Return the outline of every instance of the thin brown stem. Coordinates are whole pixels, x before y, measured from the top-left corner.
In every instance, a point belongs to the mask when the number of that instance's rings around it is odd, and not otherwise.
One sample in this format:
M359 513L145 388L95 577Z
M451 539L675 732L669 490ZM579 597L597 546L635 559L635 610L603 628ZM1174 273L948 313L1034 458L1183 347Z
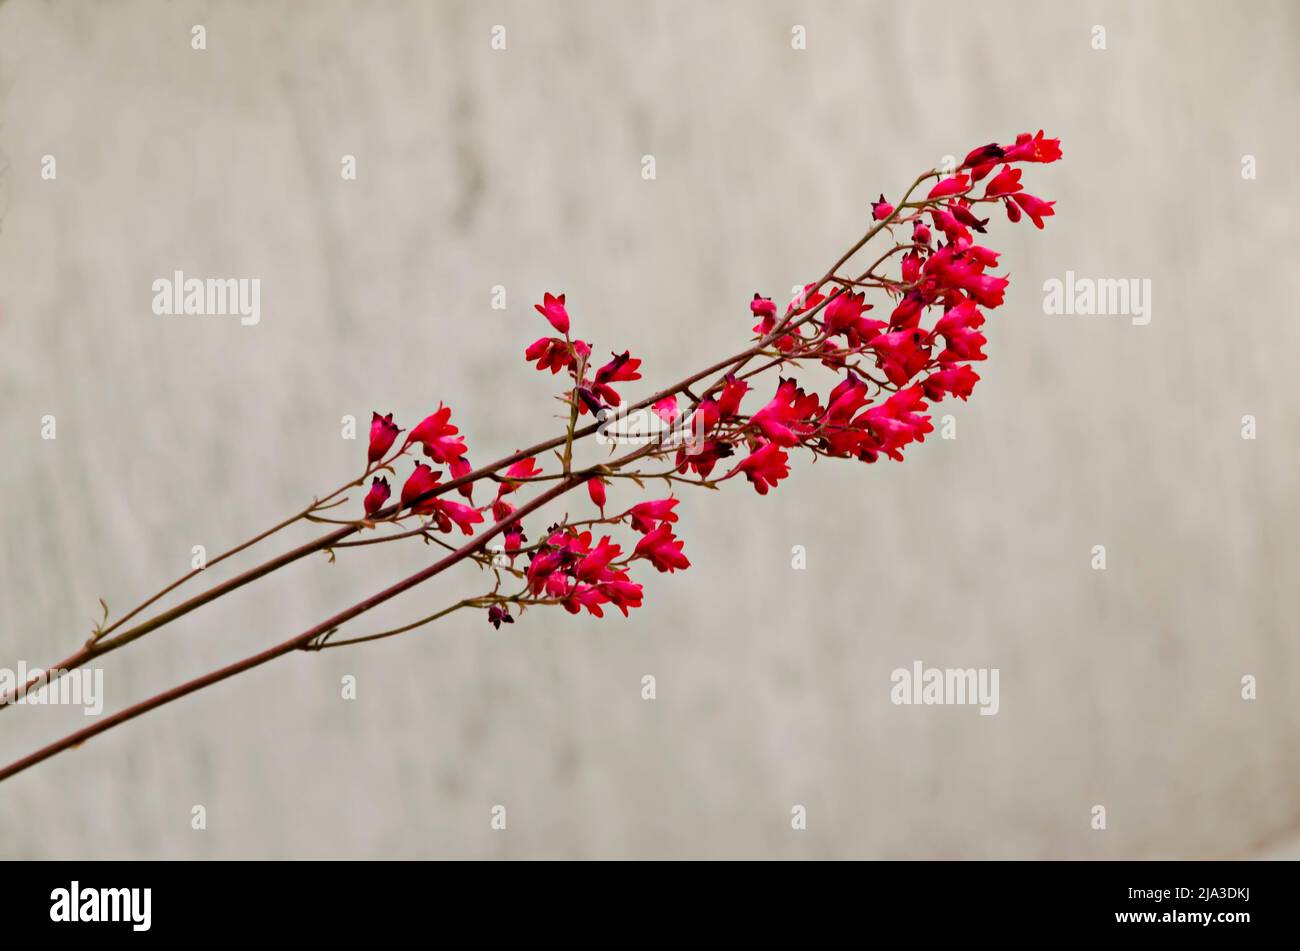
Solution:
M67 749L74 747L99 734L161 706L307 646L317 638L439 574L483 548L492 538L501 533L514 521L527 515L584 482L591 473L580 473L541 494L448 556L342 611L297 635L272 647L139 702L90 726L59 739L0 769L1 782Z

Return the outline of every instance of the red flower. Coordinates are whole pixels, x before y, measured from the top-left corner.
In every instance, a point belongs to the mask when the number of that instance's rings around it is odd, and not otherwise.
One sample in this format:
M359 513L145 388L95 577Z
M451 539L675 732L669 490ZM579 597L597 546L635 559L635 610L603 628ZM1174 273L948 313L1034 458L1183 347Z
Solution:
M642 377L637 371L642 361L631 357L629 351L625 351L621 354L613 354L613 359L595 372L595 382L599 384L638 380Z
M814 289L818 286L814 283L806 284L801 293L790 302L787 308L787 315L804 313L815 308L826 300L826 296Z
M994 198L1009 195L1022 189L1020 182L1022 171L1007 164L1000 173L990 181L985 190L985 198Z
M984 360L985 356L980 349L988 340L976 330L984 323L985 319L971 300L965 299L960 303L947 310L935 325L932 332L933 336L944 335L947 346L938 359L941 364L948 364L960 360Z
M855 327L864 310L871 310L871 305L865 304L865 292L850 293L842 292L833 297L827 305L823 312L826 328L830 333L839 333L847 331Z
M441 464L464 455L466 448L463 438L456 435L460 430L448 422L452 409L440 405L440 409L428 417L412 430L408 436L406 444L418 442L423 444L425 454Z
M670 426L674 424L679 414L679 409L676 395L669 395L660 400L656 401L652 406L652 410L662 421Z
M750 302L751 313L762 320L774 320L777 314L777 308L774 302L771 298L767 298L755 293Z
M922 257L915 249L905 254L901 262L900 269L902 278L905 284L914 284L920 276L922 269ZM930 231L918 219L917 226L914 230L914 234L923 230L926 238L924 243L928 244L931 236Z
M540 371L550 370L553 375L564 369L575 365L572 349L565 341L557 338L540 338L524 350L527 362L536 362L536 368Z
M531 478L541 473L541 468L536 465L535 457L530 456L515 463L506 469L503 479L498 490L498 498L516 491L520 488L520 482L516 481Z
M928 200L946 197L962 193L970 189L969 175L959 174L941 181L932 188L928 196Z
M393 413L381 417L377 412L373 412L370 431L368 453L368 463L373 464L381 460L391 447L397 436L402 431L393 422Z
M642 586L630 581L626 572L617 572L608 580L602 581L599 587L610 603L614 604L626 617L629 613L628 609L642 606Z
M647 558L659 572L672 572L678 569L688 568L690 564L682 552L685 543L675 537L670 526L662 523L638 542L633 557Z
M942 399L947 392L959 397L964 401L971 395L974 385L980 378L968 365L963 364L944 368L932 374L923 381L922 386L925 397L935 402Z
M872 215L874 220L879 221L886 219L895 211L894 206L885 200L882 193L879 200L872 204Z
M404 484L401 494L401 504L403 508L410 507L413 500L425 495L434 489L440 484L439 479L440 473L436 473L429 465L423 462L417 462L414 471ZM413 507L412 511L418 514L428 513L433 510L436 499L426 498Z
M1033 138L1027 133L1019 134L1014 145L1003 147L991 144L972 151L967 157L962 167L970 167L972 171L972 180L977 182L983 179L996 165L999 160L1006 162L1052 162L1062 157L1058 139L1043 139L1044 132L1040 130Z
M436 498L431 501L431 507L428 511L433 515L440 531L447 532L451 530L452 523L459 527L465 535L473 535L472 525L484 522L484 516L476 509L457 502Z
M469 474L472 470L472 466L467 459L462 456L448 460L449 474L453 480ZM457 492L472 503L473 482L466 482L457 487Z
M920 317L925 305L925 300L918 291L909 291L903 297L890 315L889 327L899 330L915 328L919 322Z
M1004 150L994 142L971 151L963 161L961 168L978 167L993 164L1004 155Z
M942 231L950 244L969 243L971 239L970 233L954 216L951 212L940 208L931 210L932 221L938 229Z
M721 420L721 411L718 401L710 397L704 397L692 415L689 425L688 437L697 439L705 436L714 429Z
M587 486L590 499L599 509L603 518L606 499L606 492L604 483L599 477L595 477L587 481Z
M913 441L924 441L924 434L934 431L929 418L918 411L928 408L922 400L922 388L919 384L894 394L883 404L870 408L855 421L868 430L877 443L878 450L898 461L902 461L901 448Z
M551 550L534 554L525 573L529 584L530 591L535 595L540 593L546 586L550 578L561 566L564 556L561 551Z
M674 522L678 521L678 516L673 510L677 505L679 500L675 498L668 498L638 503L629 510L632 528L636 531L644 533L652 531L658 524Z
M728 419L735 416L738 412L743 398L750 388L748 383L729 374L718 400L718 407L722 419Z
M844 423L850 420L855 413L867 403L868 386L850 370L848 376L835 387L828 396L828 406L823 417L823 423Z
M762 298L756 292L750 303L751 314L759 319L752 329L754 333L764 337L771 333L776 324L777 310L775 303L769 298Z
M768 440L783 446L793 446L801 442L801 436L791 427L801 419L799 412L802 394L794 380L782 380L773 399L751 416L750 422L761 430Z
M386 478L374 477L370 488L363 502L364 510L368 517L372 517L384 506L391 494L390 486Z
M591 615L598 617L604 617L600 604L608 602L608 598L598 587L591 585L576 584L563 599L561 603L565 610L572 614L580 613L581 608L585 607Z
M553 296L549 292L544 294L544 304L536 304L534 308L547 319L556 331L567 336L569 329L569 318L565 305L565 295Z
M1061 158L1060 139L1044 139L1044 131L1040 129L1036 135L1032 137L1027 133L1018 134L1015 144L1005 149L1003 159L1007 162L1021 161L1043 163L1053 162Z
M1009 283L1009 279L979 274L971 274L965 278L960 286L965 291L980 305L990 309L1001 306L1004 301L1004 291Z
M596 547L584 556L577 564L575 570L575 576L582 581L594 581L600 579L611 561L615 560L621 553L621 547L616 544L612 544L609 536L604 536Z
M878 335L869 342L870 348L876 351L877 366L885 373L890 382L896 386L902 386L924 367L929 360L929 349L923 342L925 336L918 328L911 328Z
M788 477L790 471L788 467L788 456L783 449L775 443L765 443L740 463L728 474L728 478L737 473L743 473L760 495L764 495L782 479Z
M965 202L949 203L949 209L956 220L962 224L980 233L984 233L988 218L980 219L973 213Z
M1043 217L1054 216L1054 201L1045 201L1027 193L1020 192L1010 196L1013 201L1020 206L1031 219L1037 228L1044 229Z
M676 459L678 471L685 473L689 470L693 470L702 477L707 479L718 460L734 455L734 448L730 443L715 439L708 439L702 447L692 447L690 451L684 447L678 451Z

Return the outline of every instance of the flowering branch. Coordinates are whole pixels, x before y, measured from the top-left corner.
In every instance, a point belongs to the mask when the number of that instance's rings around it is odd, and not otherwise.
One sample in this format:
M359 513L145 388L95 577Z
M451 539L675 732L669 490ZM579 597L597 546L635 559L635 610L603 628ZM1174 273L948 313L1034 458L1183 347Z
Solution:
M873 223L818 281L807 285L780 317L774 301L756 294L750 303L755 337L749 347L626 407L615 385L640 380L640 361L625 351L592 372L592 346L571 336L565 297L548 294L536 308L560 336L540 338L524 351L540 372L565 373L571 382L561 400L569 411L564 433L481 467L469 464L465 442L444 405L413 429L399 446L392 416L373 415L366 467L361 476L209 563L235 556L300 520L336 525L334 529L126 629L124 625L199 572L183 576L107 627L99 625L84 646L54 669L61 674L125 645L241 587L315 552L329 553L414 538L448 550L443 558L288 640L127 708L1 769L1 780L131 718L295 650L318 651L396 637L468 608L483 610L494 627L512 623L530 607L555 605L600 617L611 604L625 615L642 604L643 586L630 578L637 561L647 561L660 573L689 568L682 541L674 534L676 497L648 499L606 515L606 485L625 479L643 489L652 480L714 488L741 475L763 496L789 475L789 451L875 463L882 455L901 462L903 449L932 431L926 401L969 397L978 378L969 363L984 359L983 310L1001 306L1008 279L987 274L999 255L974 241L989 221L975 210L1000 203L1013 223L1027 215L1040 229L1054 205L1022 191L1020 162L1052 162L1060 157L1059 142L1040 133L1004 146L993 144L972 151L952 176L929 170L918 177L896 205L881 198L871 206ZM344 624L467 559L492 577L489 590L397 628L335 639ZM582 484L598 517L557 520L529 545L523 520ZM810 364L831 368L839 380L823 400L784 372ZM574 467L575 446L594 435L600 444L638 443L632 452ZM884 231L894 242L856 277L839 271L873 238ZM751 412L742 411L752 380L772 370L782 371L771 400ZM417 445L431 462L417 461L394 504L386 474ZM338 519L321 515L346 503L344 493L371 480L360 519ZM647 411L655 432L641 440L616 432L615 426ZM868 318L867 291L882 292L893 305L887 321ZM631 551L594 529L629 529L640 536ZM0 707L12 705L45 682L41 674L0 699ZM560 471L544 472L536 459L555 449ZM484 485L497 487L493 501L476 506L473 492ZM516 508L512 495L548 483L549 487ZM442 537L458 529L471 539L457 548ZM1004 166L977 197L973 188L1000 164ZM924 181L940 178L923 199L912 198ZM922 327L922 316L933 309L941 312L929 330ZM713 475L717 465L740 456L725 474ZM880 272L899 257L897 278ZM894 229L911 225L910 237L899 241ZM499 551L486 546L499 536L505 542ZM589 413L596 422L577 425ZM454 490L466 501L446 498Z

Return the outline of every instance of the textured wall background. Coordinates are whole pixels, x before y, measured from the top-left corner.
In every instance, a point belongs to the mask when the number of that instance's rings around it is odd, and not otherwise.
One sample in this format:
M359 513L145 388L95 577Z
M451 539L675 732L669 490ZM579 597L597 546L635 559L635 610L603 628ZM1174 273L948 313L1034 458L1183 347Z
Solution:
M1296 612L1300 331L1294 299L1300 15L1292 3L778 3L78 4L9 1L0 8L0 579L0 665L49 663L83 640L102 595L118 612L188 568L192 544L217 552L347 477L364 447L338 438L340 416L391 408L407 426L446 399L483 461L553 432L550 382L522 365L542 290L565 290L582 337L644 357L648 384L670 380L741 345L753 290L778 296L820 272L862 230L870 198L894 193L944 155L1040 126L1063 139L1064 163L1028 169L1026 184L1060 202L1044 233L995 222L1012 281L974 400L953 407L959 438L915 447L904 466L798 465L793 480L765 499L743 487L682 501L690 572L650 578L644 610L601 622L541 611L496 634L476 615L366 649L290 657L114 731L0 786L0 852L4 857L661 856L1059 857L1292 855L1300 828ZM383 549L332 566L319 556L105 660L109 710L291 635L423 562L427 551ZM150 283L173 272L262 279L262 324L154 317ZM1001 713L889 704L889 671L919 659L929 665L1001 668ZM1043 315L1041 283L1065 273L1152 280L1153 322ZM7 761L87 721L78 710L26 707L0 716L0 755ZM453 579L403 597L358 631L424 614L457 592ZM509 832L488 829L492 804L508 805ZM789 830L791 804L809 807L808 831ZM358 181L339 179L342 154L357 155ZM1107 805L1108 831L1089 829L1092 804ZM339 678L357 676L359 699L339 700ZM1107 545L1109 570L1090 570L1092 545ZM1239 699L1245 673L1259 677L1259 700ZM207 26L207 51L190 50L192 24ZM492 25L507 26L508 50L489 49ZM207 832L189 828L194 803L208 808ZM493 284L508 287L508 310L489 308ZM1242 414L1258 417L1259 439L1240 438ZM644 673L658 677L658 700L639 698ZM790 570L793 544L807 546L808 570ZM58 416L58 440L39 438L45 413ZM807 27L808 50L790 49L792 25ZM644 153L656 155L658 180L640 179ZM1258 180L1240 177L1245 153L1258 156ZM44 154L57 157L57 181L40 180ZM1107 50L1090 48L1092 25L1107 27Z

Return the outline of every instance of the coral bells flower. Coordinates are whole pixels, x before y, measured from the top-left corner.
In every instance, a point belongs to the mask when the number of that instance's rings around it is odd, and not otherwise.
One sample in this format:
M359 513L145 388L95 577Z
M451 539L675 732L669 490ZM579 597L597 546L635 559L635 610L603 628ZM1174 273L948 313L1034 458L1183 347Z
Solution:
M514 623L514 618L509 614L508 610L499 605L493 604L488 611L488 620L495 629L499 629L502 624L510 624Z
M1045 201L1027 193L1020 192L1010 196L1011 200L1018 204L1031 219L1035 225L1040 230L1044 228L1043 217L1054 216L1054 201Z
M985 198L994 198L1009 195L1022 189L1020 182L1022 170L1007 164L1000 173L987 184L985 192Z
M962 168L971 168L972 181L979 182L1001 161L1009 163L1022 162L1051 163L1061 158L1059 139L1045 139L1043 131L1039 130L1035 137L1026 132L1018 135L1014 144L1006 147L991 144L972 151L963 162Z
M619 609L624 616L628 616L630 608L637 608L642 606L643 598L643 590L642 585L630 581L626 572L613 572L609 579L601 582L600 589L609 602Z
M671 395L655 402L652 406L652 410L662 421L670 426L674 424L679 414L678 400L675 395Z
M686 569L691 565L682 552L685 543L675 537L670 526L662 523L657 528L642 537L635 548L634 557L648 559L659 572L672 572L678 569Z
M535 457L529 456L511 465L506 471L498 490L498 499L505 495L516 491L521 487L521 482L516 480L523 480L535 477L542 473L542 469L536 465Z
M781 480L789 476L788 456L783 449L775 443L765 443L740 463L728 474L727 478L738 473L743 473L760 495L764 495Z
M432 491L440 484L439 479L440 473L435 472L429 465L423 462L417 462L414 470L403 486L400 498L402 507L407 508L412 506L412 502ZM418 514L428 513L433 510L436 499L426 498L416 504L412 511Z
M988 340L976 330L983 325L985 319L971 300L966 299L944 313L934 327L932 335L945 337L947 347L938 357L940 364L944 365L960 360L982 360L987 357L979 350Z
M1061 158L1060 139L1044 139L1044 131L1040 129L1036 135L1032 137L1027 133L1020 134L1013 145L1006 148L1002 157L1005 162L1022 161L1040 163L1051 163Z
M448 459L449 474L453 480L468 475L472 470L472 466L466 458L462 456L457 458ZM458 493L472 502L473 487L475 483L471 481L460 484L457 488Z
M805 313L817 307L826 300L826 296L816 290L816 283L808 283L802 289L791 301L787 307L786 315L796 315Z
M628 513L631 517L631 525L634 530L643 533L651 532L658 524L677 522L679 517L673 510L677 505L679 500L675 498L667 498L639 503L631 508Z
M703 446L679 449L676 459L678 471L684 473L692 470L703 478L707 479L718 461L725 458L730 458L734 453L734 447L730 443L716 439L708 439Z
M612 354L613 359L598 369L595 373L591 389L595 396L611 406L618 406L621 401L620 395L608 384L619 382L641 380L641 375L638 371L641 361L631 356L627 350L620 354Z
M459 431L457 427L449 423L451 408L440 405L439 409L416 426L407 437L407 445L416 442L422 443L425 453L439 463L444 463L464 455L466 451L464 439L456 435Z
M366 496L363 503L365 513L368 517L372 517L384 506L391 494L391 490L387 479L375 476L372 482L371 487Z
M722 391L718 399L718 408L721 418L728 419L735 416L739 411L743 398L750 388L748 383L737 378L733 375L728 375Z
M876 353L877 367L883 371L894 386L903 386L930 361L929 350L924 342L925 336L918 328L900 330L875 337L869 345Z
M590 549L574 567L574 576L581 581L591 582L600 580L604 575L609 564L620 556L622 552L620 546L612 543L610 536L604 536L596 546Z
M372 415L372 421L370 431L368 453L368 463L373 464L382 459L391 447L401 430L394 424L392 412L382 417L375 411Z
M598 477L590 479L587 483L587 487L590 499L598 507L603 517L606 501L606 490L604 482Z
M995 143L991 143L971 151L963 161L961 168L981 167L994 164L1005 155L1004 149Z
M921 414L928 407L922 400L922 386L916 385L893 395L882 405L871 408L863 414L862 423L875 439L879 451L898 461L902 461L901 448L913 441L923 442L925 434L934 431L928 416Z
M842 333L856 327L863 311L871 309L871 305L865 303L865 294L861 292L855 293L840 292L833 297L823 311L823 317L827 331L831 333Z
M928 196L930 200L956 195L966 191L970 188L969 176L962 174L942 180L932 188Z
M616 382L633 381L641 379L641 374L637 372L642 361L631 356L629 351L625 351L621 354L612 354L613 359L598 369L595 375L595 382L599 384Z
M777 315L777 308L773 299L762 297L756 292L750 302L751 313L759 319L759 323L755 325L753 331L765 337L774 328Z
M562 606L571 614L578 614L584 606L590 614L599 618L604 616L603 611L600 605L608 602L608 598L597 586L580 584L576 584L570 589L561 602Z
M981 378L967 365L963 364L945 368L932 374L923 381L922 385L925 397L934 402L941 400L945 394L951 394L960 398L964 401L971 395L975 384Z
M544 303L534 305L536 310L543 315L557 332L567 336L570 324L565 304L565 295L561 294L557 297L552 295L548 292L544 294Z
M427 510L433 517L440 531L449 532L454 524L466 535L474 535L473 525L484 522L484 516L476 509L460 503L440 498L431 499ZM416 511L424 510L422 505Z
M882 193L879 200L872 204L872 216L874 220L879 221L883 220L889 217L895 210L894 206L887 201Z
M801 441L801 435L795 432L800 420L806 418L801 411L803 407L802 399L803 395L794 380L781 380L776 395L770 402L754 413L750 420L752 424L757 426L768 440L783 446L795 446Z
M556 338L541 338L525 349L526 360L531 363L535 362L539 371L549 370L554 375L565 369L575 366L573 350L566 341Z

